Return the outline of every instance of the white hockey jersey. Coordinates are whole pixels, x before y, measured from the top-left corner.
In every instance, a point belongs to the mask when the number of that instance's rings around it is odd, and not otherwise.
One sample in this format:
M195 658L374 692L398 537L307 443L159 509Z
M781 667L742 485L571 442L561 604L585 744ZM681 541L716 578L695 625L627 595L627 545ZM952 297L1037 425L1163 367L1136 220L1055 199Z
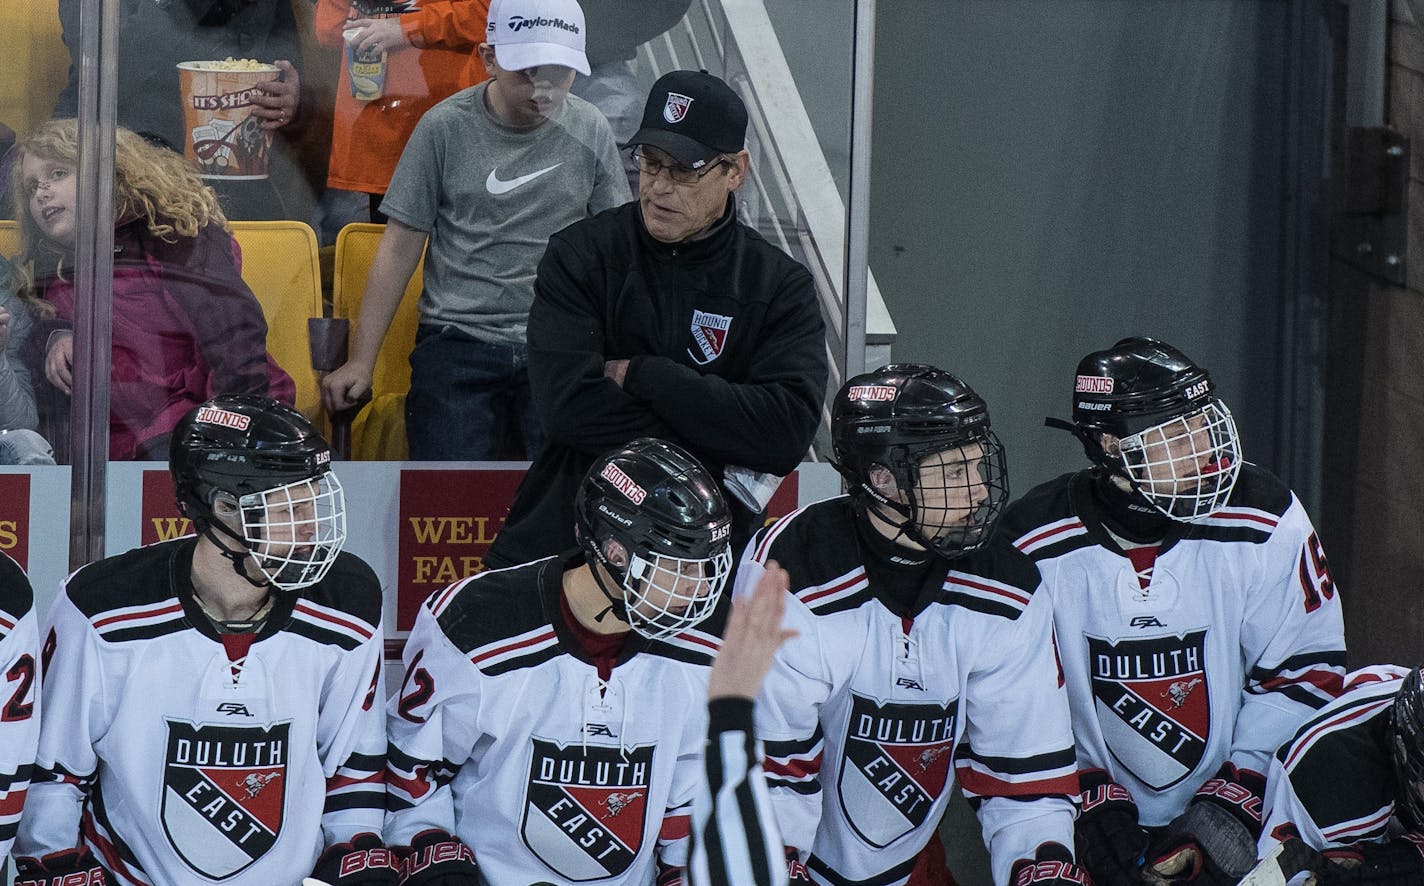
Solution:
M1056 637L1070 697L1079 766L1105 769L1132 793L1143 825L1163 826L1183 811L1198 787L1227 761L1265 775L1271 755L1302 721L1339 693L1345 660L1341 605L1318 539L1298 499L1272 474L1245 464L1227 506L1196 524L1175 523L1157 552L1149 575L1142 575L1104 527L1088 470L1064 476L1035 488L1008 509L999 530L1036 561L1053 607Z
M1263 830L1258 851L1263 857L1283 838L1294 833L1318 851L1362 842L1383 841L1401 835L1406 830L1395 815L1396 779L1387 726L1395 697L1409 670L1382 664L1349 673L1345 692L1304 723L1272 759L1268 782Z
M879 599L866 574L849 497L840 496L802 508L760 532L749 545L737 572L736 594L750 593L772 558L789 572L791 584L784 625L800 633L780 649L757 706L757 731L767 750L766 773L783 839L803 853L815 883L891 886L904 883L943 815L953 776L977 808L996 883L1006 883L1015 860L1034 858L1037 845L1051 840L1072 848L1073 801L1078 791L1067 701L1054 658L1049 602L1038 591L1038 574L1031 561L1001 541L956 560L914 619L897 616Z
M86 566L68 578L49 613L43 691L46 703L35 777L16 845L17 854L37 856L83 843L124 886L183 886L220 881L231 886L294 886L309 873L323 847L363 831L380 832L385 797L382 779L385 743L380 661L383 650L380 585L367 565L343 553L321 583L297 593L283 594L243 657L236 641L219 636L194 603L190 578L194 539L189 537L142 548Z
M29 789L40 725L40 695L38 667L39 648L37 622L31 586L19 565L6 555L0 553L0 675L4 675L0 687L0 859L9 854Z
M569 884L595 882L617 886L647 886L659 865L686 867L691 807L701 776L702 751L707 729L706 682L725 608L699 627L659 642L630 635L605 684L572 636L559 609L562 573L581 561L553 557L517 567L482 573L433 594L422 606L405 649L403 686L388 708L390 802L385 834L390 845L408 844L414 835L431 827L448 830L472 848L485 880L493 884Z

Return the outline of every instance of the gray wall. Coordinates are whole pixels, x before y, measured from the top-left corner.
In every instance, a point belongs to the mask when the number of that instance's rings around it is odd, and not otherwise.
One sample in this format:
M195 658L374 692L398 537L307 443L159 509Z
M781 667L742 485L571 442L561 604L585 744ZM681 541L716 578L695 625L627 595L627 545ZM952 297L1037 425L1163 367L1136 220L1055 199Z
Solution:
M1081 453L1068 435L1041 428L1044 415L1067 416L1071 377L1078 357L1129 334L1152 334L1172 341L1212 371L1240 422L1248 458L1270 466L1276 446L1278 258L1281 231L1284 2L1139 2L1135 0L978 0L882 0L877 25L871 263L900 332L895 357L933 362L962 375L985 396L1010 453L1012 479L1018 492L1080 463Z

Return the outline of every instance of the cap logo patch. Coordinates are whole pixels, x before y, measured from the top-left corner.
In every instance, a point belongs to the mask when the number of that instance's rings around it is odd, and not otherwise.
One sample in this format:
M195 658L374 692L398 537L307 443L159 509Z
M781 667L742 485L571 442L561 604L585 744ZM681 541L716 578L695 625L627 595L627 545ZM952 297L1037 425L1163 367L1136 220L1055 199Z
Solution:
M554 28L564 30L577 35L580 29L576 23L569 22L559 18L551 18L538 17L528 18L518 15L512 15L508 21L508 27L513 33L524 29L537 27Z
M1110 377L1090 376L1080 375L1076 377L1075 393L1111 394L1114 389L1114 379Z
M247 430L250 425L250 417L242 414L211 406L200 407L196 417L197 422L217 425L238 430Z
M896 399L899 390L893 386L879 385L856 385L849 388L848 399L853 400L890 402Z
M668 92L663 111L663 117L669 124L677 124L685 118L694 99L683 94Z
M611 483L622 494L635 504L642 504L646 497L646 491L614 464L609 463L600 471L600 476Z

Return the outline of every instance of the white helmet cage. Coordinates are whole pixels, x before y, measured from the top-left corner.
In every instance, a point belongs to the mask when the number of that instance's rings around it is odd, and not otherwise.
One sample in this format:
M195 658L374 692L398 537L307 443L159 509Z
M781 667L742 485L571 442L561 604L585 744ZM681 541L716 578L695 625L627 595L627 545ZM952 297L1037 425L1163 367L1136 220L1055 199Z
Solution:
M1228 408L1218 399L1214 398L1199 409L1157 424L1119 440L1118 458L1124 473L1149 504L1166 516L1179 521L1189 522L1205 518L1225 505L1240 474L1241 450L1234 420Z
M244 495L238 501L241 535L258 570L276 588L286 591L297 590L316 584L325 576L342 549L347 536L343 487L329 469L315 477Z
M628 624L638 633L651 639L661 639L675 635L701 622L711 614L718 604L732 568L732 554L729 546L724 546L720 551L709 557L697 559L681 558L654 552L630 554L630 562L622 582Z

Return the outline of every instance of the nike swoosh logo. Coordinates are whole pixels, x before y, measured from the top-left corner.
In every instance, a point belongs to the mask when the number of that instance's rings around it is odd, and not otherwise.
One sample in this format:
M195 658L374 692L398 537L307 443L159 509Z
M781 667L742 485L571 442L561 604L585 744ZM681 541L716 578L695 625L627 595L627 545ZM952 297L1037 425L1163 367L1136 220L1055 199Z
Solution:
M538 171L506 181L497 178L497 170L492 169L485 183L489 193L493 195L505 194L518 188L561 166L561 162Z

